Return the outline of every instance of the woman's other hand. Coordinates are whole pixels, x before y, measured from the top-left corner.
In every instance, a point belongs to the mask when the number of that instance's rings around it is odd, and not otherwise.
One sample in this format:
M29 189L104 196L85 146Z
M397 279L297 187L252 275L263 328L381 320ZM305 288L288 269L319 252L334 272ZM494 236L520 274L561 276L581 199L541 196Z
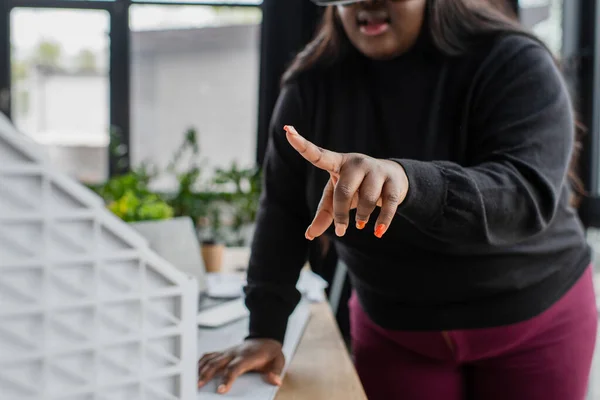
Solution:
M304 158L320 169L329 172L330 178L325 188L315 216L305 235L307 239L311 240L322 235L334 222L336 235L343 236L349 225L349 213L351 209L357 208L355 225L359 229L363 229L377 206L381 207L381 211L376 222L374 234L380 239L389 227L395 215L397 208L404 200L408 191L408 179L404 170L399 163L389 160L373 158L363 154L355 153L338 153L320 148L303 137L291 126L285 126L286 135L289 142Z
M217 392L221 394L227 393L230 389L236 378L247 372L258 372L262 374L265 381L276 386L281 386L281 379L280 375L285 364L285 359L282 350L282 345L277 341L270 339L248 339L241 344L223 352L217 352L205 354L198 362L198 388L202 387L213 378L218 375L222 376Z

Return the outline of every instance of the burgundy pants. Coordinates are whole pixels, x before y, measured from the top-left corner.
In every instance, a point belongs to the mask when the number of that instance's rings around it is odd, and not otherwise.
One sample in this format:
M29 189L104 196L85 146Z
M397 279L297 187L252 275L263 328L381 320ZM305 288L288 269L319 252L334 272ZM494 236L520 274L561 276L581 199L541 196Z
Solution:
M535 318L516 324L497 328L440 332L409 332L385 330L375 324L365 315L354 293L350 300L351 330L355 365L369 400L585 400L597 329L597 313L591 267L571 290L549 309Z

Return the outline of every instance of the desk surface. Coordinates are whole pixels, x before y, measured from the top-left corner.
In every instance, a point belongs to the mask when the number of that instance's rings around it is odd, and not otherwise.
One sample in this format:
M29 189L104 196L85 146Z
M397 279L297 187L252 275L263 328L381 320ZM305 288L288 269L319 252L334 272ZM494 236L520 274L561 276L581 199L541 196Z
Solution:
M367 399L350 358L328 303L312 304L312 315L302 339L293 358L282 385L277 394L276 400L363 400Z
M285 376L282 387L278 391L275 400L363 400L367 399L328 303L312 304L312 313L304 334ZM247 251L239 249L227 249L224 259L224 270L232 271L241 265L246 264L248 255Z

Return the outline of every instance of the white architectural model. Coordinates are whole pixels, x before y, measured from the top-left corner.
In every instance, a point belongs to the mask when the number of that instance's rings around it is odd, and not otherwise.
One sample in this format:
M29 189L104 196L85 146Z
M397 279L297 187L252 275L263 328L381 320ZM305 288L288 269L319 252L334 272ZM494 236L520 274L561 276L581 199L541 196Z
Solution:
M0 400L188 400L196 397L197 330L195 324L197 309L197 283L153 253L145 241L128 226L105 209L100 199L89 190L53 169L45 160L37 145L16 131L4 116L0 113Z

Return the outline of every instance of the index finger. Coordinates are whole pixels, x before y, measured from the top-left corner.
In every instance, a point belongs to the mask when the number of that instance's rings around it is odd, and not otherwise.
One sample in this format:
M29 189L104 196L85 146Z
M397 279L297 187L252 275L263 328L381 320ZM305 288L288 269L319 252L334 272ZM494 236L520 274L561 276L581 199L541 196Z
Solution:
M296 151L297 151L307 160L317 167L334 174L339 174L344 158L343 154L320 148L300 135L293 126L286 125L284 128L288 141Z

